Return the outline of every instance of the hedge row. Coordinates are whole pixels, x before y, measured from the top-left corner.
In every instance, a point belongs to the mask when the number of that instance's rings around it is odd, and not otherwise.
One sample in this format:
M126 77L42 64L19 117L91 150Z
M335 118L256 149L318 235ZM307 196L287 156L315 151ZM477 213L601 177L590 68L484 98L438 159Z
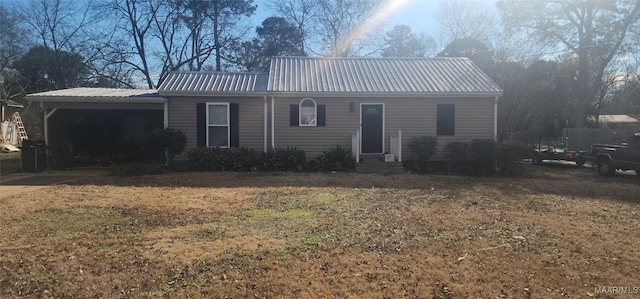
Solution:
M189 165L192 170L205 171L253 171L257 170L268 171L291 171L295 172L306 171L351 171L355 169L355 159L350 151L339 146L336 146L328 151L324 151L323 154L314 159L308 161L304 151L293 147L271 149L265 153L255 149L245 147L224 149L215 147L209 148L194 148L188 152Z
M524 172L524 167L522 160L529 155L530 149L525 145L510 143L498 143L492 139L474 139L470 143L457 141L447 143L445 147L446 167L446 171L450 173L466 174L484 176L499 174L507 176L522 176ZM433 167L430 159L434 153L437 142L437 137L423 137L415 137L409 140L409 148L413 151L416 156L416 161L410 160L405 162L405 167L409 170L414 170L421 173L429 173Z

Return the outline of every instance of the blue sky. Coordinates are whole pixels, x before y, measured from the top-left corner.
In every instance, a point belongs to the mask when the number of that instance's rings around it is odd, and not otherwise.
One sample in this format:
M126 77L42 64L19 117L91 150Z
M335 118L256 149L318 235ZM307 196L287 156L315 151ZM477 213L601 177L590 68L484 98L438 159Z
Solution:
M404 0L405 3L400 6L395 12L388 16L388 20L385 24L385 29L389 29L396 25L407 25L411 27L414 32L419 33L424 32L436 36L437 32L437 25L435 13L438 7L438 2L441 0ZM257 26L266 18L273 15L272 11L268 8L267 4L270 0L256 0L255 2L258 6L256 15L252 16L252 21L251 23Z
M437 23L435 14L438 7L438 1L433 0L429 1L425 0L415 0L411 1L407 1L407 3L399 8L396 12L389 17L388 24L392 27L395 25L407 25L411 27L413 31L418 33L425 32L435 36L436 34L438 24Z

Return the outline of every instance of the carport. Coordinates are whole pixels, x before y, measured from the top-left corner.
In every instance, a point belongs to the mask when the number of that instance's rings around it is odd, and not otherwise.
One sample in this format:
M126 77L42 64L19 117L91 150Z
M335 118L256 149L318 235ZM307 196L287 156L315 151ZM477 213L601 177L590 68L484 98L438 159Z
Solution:
M43 115L44 139L47 145L55 149L62 148L77 155L89 156L95 158L123 161L138 160L142 158L141 153L142 140L146 132L167 126L168 115L166 99L158 95L154 90L93 88L75 88L69 89L45 92L27 95L27 99L32 102L39 102Z

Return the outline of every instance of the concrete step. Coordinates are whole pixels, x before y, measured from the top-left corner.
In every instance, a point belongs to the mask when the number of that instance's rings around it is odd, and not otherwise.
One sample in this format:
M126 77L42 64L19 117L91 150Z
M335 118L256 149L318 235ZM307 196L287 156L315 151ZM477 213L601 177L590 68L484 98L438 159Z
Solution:
M384 160L384 155L382 154L361 154L360 157L360 161L361 163L378 162L383 162Z

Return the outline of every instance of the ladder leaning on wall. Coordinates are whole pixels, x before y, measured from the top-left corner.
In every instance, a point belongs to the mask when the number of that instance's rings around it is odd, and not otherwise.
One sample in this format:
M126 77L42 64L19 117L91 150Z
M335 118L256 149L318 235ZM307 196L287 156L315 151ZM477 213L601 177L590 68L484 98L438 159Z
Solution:
M28 139L28 136L23 123L21 119L20 114L16 111L13 115L13 119L17 128L19 143L22 144L22 141Z

